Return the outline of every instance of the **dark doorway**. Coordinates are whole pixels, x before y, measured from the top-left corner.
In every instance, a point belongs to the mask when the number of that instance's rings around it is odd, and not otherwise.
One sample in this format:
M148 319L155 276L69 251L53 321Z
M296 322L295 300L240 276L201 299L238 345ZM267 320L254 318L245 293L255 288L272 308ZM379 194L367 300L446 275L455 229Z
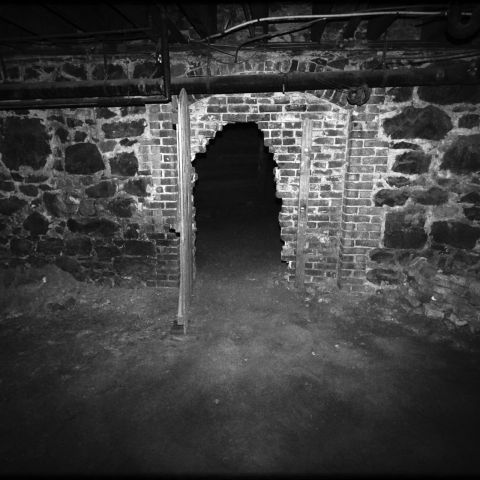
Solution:
M227 124L208 145L206 153L197 155L193 164L198 176L194 189L194 201L196 212L196 265L199 270L213 268L218 272L219 267L232 268L231 274L253 273L260 270L266 271L280 264L281 239L278 218L281 206L281 200L277 199L275 194L274 165L273 156L264 145L263 134L254 123Z

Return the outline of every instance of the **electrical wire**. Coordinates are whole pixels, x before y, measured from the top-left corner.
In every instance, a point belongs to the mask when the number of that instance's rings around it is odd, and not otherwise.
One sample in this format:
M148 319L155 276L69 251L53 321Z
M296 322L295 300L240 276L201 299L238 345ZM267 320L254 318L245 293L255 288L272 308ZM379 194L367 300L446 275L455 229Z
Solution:
M279 32L277 32L261 35L250 39L239 45L236 49L235 56L235 60L237 59L239 51L242 47L248 44L261 40L265 39L269 39L280 36L286 35L307 29L313 25L322 21L324 21L320 19L304 24L300 27Z
M252 25L265 22L271 23L284 22L290 22L314 20L341 19L350 19L356 17L367 17L384 15L417 16L446 16L448 11L404 11L398 9L394 10L367 11L352 13L325 14L307 15L284 16L270 17L264 17L247 21L227 29L222 32L205 37L199 40L206 41L223 37L233 32L247 28Z

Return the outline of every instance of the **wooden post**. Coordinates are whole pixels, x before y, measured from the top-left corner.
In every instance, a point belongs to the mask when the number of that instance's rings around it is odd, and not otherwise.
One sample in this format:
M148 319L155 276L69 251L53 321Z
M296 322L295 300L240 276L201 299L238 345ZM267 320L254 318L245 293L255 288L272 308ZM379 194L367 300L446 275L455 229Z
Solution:
M307 220L307 213L309 189L310 171L310 152L312 141L312 119L306 119L303 121L302 132L301 153L300 176L298 211L297 234L296 259L296 288L304 289L305 267L305 251Z
M179 222L178 224L180 236L180 285L177 320L177 325L182 325L185 334L188 322L188 309L190 302L193 280L192 223L192 207L191 174L190 121L188 106L188 100L186 90L182 89L178 98L177 150L178 162L179 206Z

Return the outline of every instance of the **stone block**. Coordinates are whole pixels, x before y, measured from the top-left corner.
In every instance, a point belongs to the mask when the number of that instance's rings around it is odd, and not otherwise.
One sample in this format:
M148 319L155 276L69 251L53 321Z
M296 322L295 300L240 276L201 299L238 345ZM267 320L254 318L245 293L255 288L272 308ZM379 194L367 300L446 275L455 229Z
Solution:
M136 143L139 141L134 139L132 140L128 138L125 138L121 140L120 143L121 146L129 147L135 144Z
M446 203L448 200L449 194L444 190L438 187L433 186L427 190L417 191L412 192L412 198L418 203L425 205L440 205Z
M387 135L394 139L407 138L419 138L433 140L442 140L453 127L450 117L443 111L436 107L430 105L423 108L408 106L399 114L391 118L385 119L383 123L383 127Z
M27 203L26 201L18 197L14 196L9 197L0 199L0 214L7 215L11 215L16 212L22 209Z
M402 149L417 150L421 150L421 147L418 145L410 142L402 141L400 142L392 143L394 144L390 147L393 149Z
M395 87L388 89L386 93L391 96L392 96L392 101L397 102L404 102L410 100L412 97L413 91L413 87Z
M464 223L451 221L440 221L438 222L434 222L431 227L431 235L434 241L438 243L464 249L471 249L475 247L476 242L480 237L480 227L474 227Z
M480 192L476 191L472 191L462 196L460 199L461 202L470 203L477 205L480 205Z
M122 252L120 248L114 245L96 245L95 247L95 251L97 255L98 258L103 260L110 259L120 256Z
M472 103L470 104L480 103L480 85L462 85L459 89L459 85L441 85L439 86L419 86L417 93L420 99L426 102L434 103L444 105L459 103Z
M467 114L462 116L459 120L458 125L460 128L465 128L469 129L474 128L480 125L480 115L474 114Z
M94 199L89 199L83 198L80 202L78 210L79 215L88 217L90 216L94 216L97 212Z
M146 123L145 119L138 119L127 122L125 121L119 122L105 123L102 125L102 129L105 135L105 138L109 139L129 137L137 137L142 135L145 129Z
M49 137L44 126L38 118L32 118L7 117L3 121L3 138L0 144L0 151L2 154L2 161L10 170L18 170L22 165L31 167L35 170L39 169L45 166L47 158L51 153L49 141Z
M105 168L102 156L96 145L86 142L84 143L79 143L68 146L65 151L65 169L68 173L75 174L81 174L88 175L102 170Z
M428 239L424 229L425 218L420 214L414 215L410 215L405 212L389 212L386 216L385 226L384 245L388 248L411 249L417 249L423 247Z
M138 160L133 152L123 152L116 156L110 160L111 173L114 175L127 176L132 176L136 174L138 170Z
M145 106L122 106L124 107L120 107L120 112L122 117L124 117L130 115L137 115L139 114L144 115L146 114L146 110Z
M428 172L431 160L431 156L426 154L422 151L409 151L397 156L394 163L392 167L392 171L407 174L420 174Z
M475 172L480 172L480 134L474 134L476 135L464 136L459 136L445 153L443 157L443 161L440 168L449 170L458 174L467 174Z
M473 221L480 221L480 206L475 206L471 207L464 207L463 210L465 216L468 220Z
M68 215L69 209L62 198L61 194L53 192L45 191L42 197L44 205L47 211L52 215L56 217L60 217Z
M116 148L117 142L116 140L104 140L106 141L101 141L98 145L99 148L102 153L106 153L111 152Z
M30 240L23 238L15 237L10 240L10 249L13 254L21 256L32 254L33 244Z
M119 224L109 219L105 218L96 218L91 220L87 220L70 218L67 222L68 228L73 232L105 236L112 236L120 228Z
M123 187L126 192L133 195L142 197L147 195L147 185L151 184L151 180L149 178L139 177L140 178L131 179L126 182Z
M38 241L37 246L37 253L42 253L48 255L57 255L61 253L64 247L64 243L63 239L50 237L42 240Z
M84 141L87 137L88 136L87 133L80 131L76 131L74 134L74 142L79 143Z
M65 143L68 141L69 137L69 133L65 128L61 127L55 131L55 135L57 136L61 143Z
M15 191L15 183L12 181L0 181L0 191L6 192L10 192Z
M367 280L375 284L381 285L382 284L401 284L403 276L401 272L391 269L378 268L367 271L366 276Z
M75 236L77 237L72 237L65 240L65 253L68 255L90 255L92 248L92 243L91 239L87 236Z
M115 215L119 217L127 218L132 216L135 212L137 208L136 203L134 199L129 197L117 197L110 201L108 205L109 210Z
M28 184L24 184L19 186L19 188L20 192L27 196L34 197L38 196L39 191L38 187L36 185Z
M371 260L378 263L389 264L394 264L395 262L395 251L384 249L379 249L373 249L370 253L369 255Z
M390 176L392 177L387 177L386 181L390 186L399 188L407 186L411 183L409 178L402 176Z
M30 232L30 234L34 236L39 235L45 234L48 230L50 222L46 217L39 213L40 212L35 211L27 217L23 223L23 227Z
M83 121L79 119L75 118L67 118L66 122L68 127L72 129L83 125ZM90 122L88 121L90 120L86 120L86 123Z
M374 202L375 206L381 206L386 205L391 207L396 206L404 205L409 197L408 192L399 190L387 189L383 189L374 194Z
M106 198L115 195L117 188L116 183L113 181L106 180L98 183L87 188L86 188L85 192L89 197L98 198Z
M95 108L95 114L97 118L102 119L109 119L115 117L117 114L108 108L106 107L97 107L99 108Z
M27 183L42 183L48 180L49 178L49 176L44 174L32 174L26 176L25 181Z

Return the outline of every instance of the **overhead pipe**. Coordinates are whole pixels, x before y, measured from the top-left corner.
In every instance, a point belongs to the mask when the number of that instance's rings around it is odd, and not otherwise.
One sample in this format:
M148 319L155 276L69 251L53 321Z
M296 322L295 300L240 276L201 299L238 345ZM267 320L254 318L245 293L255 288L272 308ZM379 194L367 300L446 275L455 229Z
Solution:
M447 66L433 66L422 68L403 68L388 70L366 70L315 72L293 72L281 74L262 74L195 77L173 77L170 84L171 93L178 94L183 87L190 94L219 94L277 92L331 89L343 89L365 85L371 88L378 87L438 85L467 85L480 83L480 64L461 62ZM164 82L162 78L155 79L142 79L66 82L10 83L0 84L0 109L51 108L92 106L143 105L147 103L165 103L169 101L164 91Z
M472 65L463 63L447 67L403 68L388 70L363 70L316 72L312 73L296 72L281 74L243 75L227 76L177 78L172 79L172 91L179 91L182 87L191 94L246 93L294 91L332 89L344 89L367 84L370 88L379 87L437 85L457 85L476 84L480 83L480 64Z

